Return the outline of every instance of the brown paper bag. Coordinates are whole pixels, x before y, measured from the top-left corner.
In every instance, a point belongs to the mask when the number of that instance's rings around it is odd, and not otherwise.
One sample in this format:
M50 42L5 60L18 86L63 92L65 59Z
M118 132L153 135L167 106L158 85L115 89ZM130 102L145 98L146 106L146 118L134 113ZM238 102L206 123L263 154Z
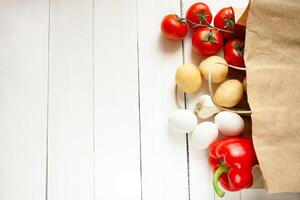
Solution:
M300 107L299 109L300 98L300 0L294 0L277 1L273 0L252 0L249 10L247 24L245 51L244 57L247 69L247 83L248 99L252 112L252 135L255 149L263 175L266 188L268 192L300 192Z

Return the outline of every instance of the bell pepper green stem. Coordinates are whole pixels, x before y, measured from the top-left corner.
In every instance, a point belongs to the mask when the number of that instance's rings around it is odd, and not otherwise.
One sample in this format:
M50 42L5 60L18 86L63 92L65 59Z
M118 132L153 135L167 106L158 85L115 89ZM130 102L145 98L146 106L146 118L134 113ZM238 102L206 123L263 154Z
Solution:
M223 162L221 162L221 163L217 170L215 171L213 179L213 186L216 193L219 197L223 197L225 194L225 193L220 187L218 183L221 175L224 173L228 173L229 169L229 167Z

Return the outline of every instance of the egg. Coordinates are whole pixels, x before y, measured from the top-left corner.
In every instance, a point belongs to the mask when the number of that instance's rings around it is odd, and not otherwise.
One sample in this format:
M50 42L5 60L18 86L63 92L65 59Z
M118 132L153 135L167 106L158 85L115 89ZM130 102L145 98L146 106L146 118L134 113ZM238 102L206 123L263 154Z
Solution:
M199 149L204 149L208 148L210 144L216 140L218 136L218 129L217 125L212 122L203 122L199 124L198 124L196 128L194 130L191 135L191 141L193 146Z
M238 114L231 112L225 111L221 111L223 112L220 112L215 116L214 121L218 128L221 134L228 136L235 136L239 135L243 132L244 126L244 120Z
M196 115L192 112L188 110L183 109L179 109L174 111L169 115L168 120L168 126L170 129L171 130L177 133L190 133L197 125L198 121Z

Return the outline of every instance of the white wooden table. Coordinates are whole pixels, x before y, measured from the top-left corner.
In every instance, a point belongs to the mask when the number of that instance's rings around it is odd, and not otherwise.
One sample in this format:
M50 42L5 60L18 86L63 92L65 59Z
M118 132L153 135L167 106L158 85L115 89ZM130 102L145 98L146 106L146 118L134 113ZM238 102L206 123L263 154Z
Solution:
M102 0L34 0L0 0L0 156L0 200L155 200L209 200L216 199L211 183L212 175L207 163L207 152L193 149L185 135L177 135L167 134L166 121L169 112L176 108L174 100L174 74L177 67L184 62L199 64L199 58L191 52L191 42L188 38L183 44L167 41L160 36L160 21L165 14L185 12L194 0ZM243 192L227 193L224 200L280 200L284 199L293 200L300 199L300 194L267 195L263 190L244 190ZM205 0L215 14L223 6L245 6L246 2L241 0Z

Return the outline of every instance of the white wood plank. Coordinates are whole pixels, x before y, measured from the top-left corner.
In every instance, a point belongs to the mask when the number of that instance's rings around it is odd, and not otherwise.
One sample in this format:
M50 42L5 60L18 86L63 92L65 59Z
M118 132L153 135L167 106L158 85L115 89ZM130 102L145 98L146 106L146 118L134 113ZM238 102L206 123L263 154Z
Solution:
M47 120L47 104L48 48L48 1L42 0L34 0L22 1L13 0L9 1L0 1L0 30L1 34L0 41L0 58L1 62L0 73L0 163L0 200L38 200L45 199L46 179L46 142Z
M289 193L269 194L263 189L248 189L241 192L241 199L244 200L299 200L300 198L300 193Z
M93 1L67 0L54 0L50 2L50 33L49 98L48 153L48 200L90 200L94 199L94 189L93 130Z
M96 200L139 200L141 195L140 174L139 107L138 92L138 72L137 49L137 33L136 0L95 0L95 105L95 184Z
M178 0L166 1L154 0L150 1L146 0L138 0L139 32L139 49L140 71L141 111L141 131L142 153L142 174L143 196L143 200L166 200L170 199L175 200L179 200L188 199L187 159L185 134L175 134L167 130L167 119L169 114L176 109L174 89L175 87L175 73L177 68L183 63L181 42L174 42L164 39L160 32L160 24L162 19L165 15L175 13L180 15L180 3Z

